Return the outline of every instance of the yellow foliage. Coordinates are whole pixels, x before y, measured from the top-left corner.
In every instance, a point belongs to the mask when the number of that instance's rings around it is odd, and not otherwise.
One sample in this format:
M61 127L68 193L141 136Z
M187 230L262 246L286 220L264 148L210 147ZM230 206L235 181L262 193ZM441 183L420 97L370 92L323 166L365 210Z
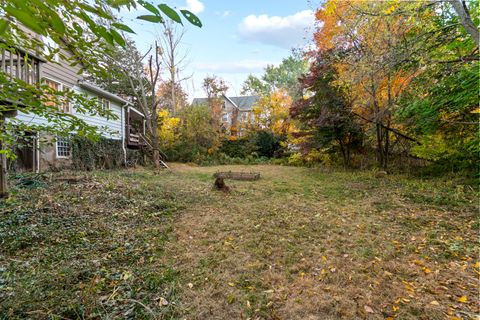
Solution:
M162 110L158 112L158 119L159 123L158 128L159 137L162 144L166 145L170 145L174 143L175 139L175 130L179 127L180 123L180 118L171 117L168 110Z
M289 128L291 123L289 115L289 111L292 104L293 100L284 89L280 89L260 99L253 109L255 127L262 129L267 129L278 135L282 135L287 133L293 129Z

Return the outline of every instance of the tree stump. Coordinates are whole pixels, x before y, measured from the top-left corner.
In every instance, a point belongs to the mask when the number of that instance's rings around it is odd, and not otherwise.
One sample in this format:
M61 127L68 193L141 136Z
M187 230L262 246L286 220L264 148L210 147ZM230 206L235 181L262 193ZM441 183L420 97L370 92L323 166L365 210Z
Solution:
M214 189L217 190L225 192L229 192L230 190L230 189L225 183L223 178L221 177L217 177L214 183Z

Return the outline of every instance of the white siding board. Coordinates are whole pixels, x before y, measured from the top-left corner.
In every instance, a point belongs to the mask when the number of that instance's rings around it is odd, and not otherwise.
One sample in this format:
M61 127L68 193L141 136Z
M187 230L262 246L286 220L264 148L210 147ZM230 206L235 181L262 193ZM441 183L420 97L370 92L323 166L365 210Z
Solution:
M123 106L116 102L110 100L110 107L112 111L117 117L117 119L109 119L96 115L77 113L73 105L73 114L80 119L84 121L88 124L98 128L102 136L109 139L120 140L124 135L124 119L122 111ZM16 117L18 120L31 125L48 125L48 120L33 114L28 114L19 112ZM73 90L77 93L86 95L91 98L95 98L97 96L78 87L74 87Z

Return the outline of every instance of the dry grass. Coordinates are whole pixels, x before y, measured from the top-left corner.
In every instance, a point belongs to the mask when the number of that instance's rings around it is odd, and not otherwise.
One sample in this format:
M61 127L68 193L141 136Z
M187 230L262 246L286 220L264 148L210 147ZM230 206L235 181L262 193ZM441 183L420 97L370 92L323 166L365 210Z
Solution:
M173 165L173 172L152 173L147 171L94 173L84 183L68 187L48 181L50 189L22 190L13 198L20 210L12 209L12 204L4 204L1 218L0 285L0 310L9 318L29 316L35 318L61 317L70 318L243 319L472 319L479 315L478 293L479 283L477 232L479 227L475 191L452 180L421 180L396 175L377 180L372 172L323 172L318 169L266 166L191 167L186 165ZM219 171L259 171L263 177L257 182L226 180L232 191L228 194L212 191L212 174ZM31 227L41 234L40 240L14 246L9 234ZM20 211L26 216L23 220L8 224ZM55 222L55 229L44 222L47 218Z

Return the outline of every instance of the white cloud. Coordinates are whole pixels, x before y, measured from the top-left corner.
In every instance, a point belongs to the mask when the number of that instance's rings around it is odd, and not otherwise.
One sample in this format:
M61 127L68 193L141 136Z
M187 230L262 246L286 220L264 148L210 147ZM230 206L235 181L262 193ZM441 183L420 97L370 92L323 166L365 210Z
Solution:
M204 11L205 7L203 3L201 1L197 0L186 0L186 9L190 11L195 14L198 14Z
M269 16L265 14L261 15L250 15L244 18L238 29L240 37L247 41L263 43L289 49L301 45L305 43L307 34L305 31L308 28L313 26L315 22L314 13L312 10L304 10L289 16L282 17L278 16Z
M233 62L211 63L196 63L193 68L198 71L214 73L255 73L262 72L266 66L270 64L275 64L270 61L252 60L240 60L242 61Z
M223 18L227 17L231 15L231 11L227 10L223 12L222 16Z

